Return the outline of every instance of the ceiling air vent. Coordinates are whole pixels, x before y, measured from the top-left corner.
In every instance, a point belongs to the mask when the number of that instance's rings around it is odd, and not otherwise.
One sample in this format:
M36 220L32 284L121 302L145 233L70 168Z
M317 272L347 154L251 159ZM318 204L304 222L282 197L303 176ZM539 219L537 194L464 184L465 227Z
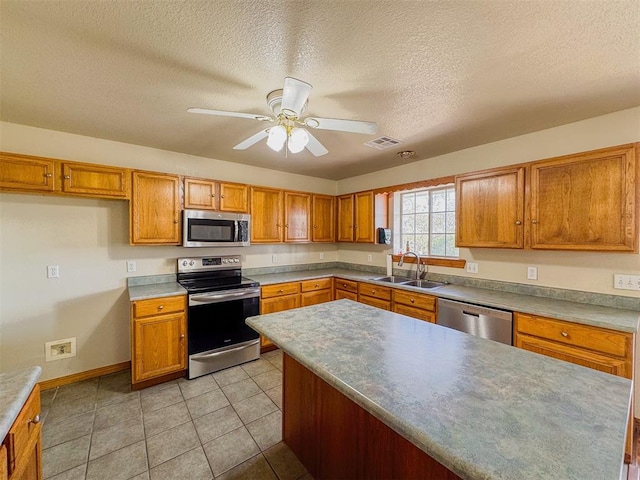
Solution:
M388 136L384 136L374 139L363 144L375 149L382 150L393 147L401 143L401 141Z

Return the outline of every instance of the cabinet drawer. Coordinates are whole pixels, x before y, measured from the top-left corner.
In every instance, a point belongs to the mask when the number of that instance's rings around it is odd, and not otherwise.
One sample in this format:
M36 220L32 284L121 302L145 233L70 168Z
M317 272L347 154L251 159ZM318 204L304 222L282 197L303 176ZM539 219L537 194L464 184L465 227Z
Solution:
M335 300L346 299L352 300L353 301L357 301L358 298L357 293L343 290L336 289L335 294Z
M261 287L261 298L268 298L295 294L299 293L299 282L292 282L290 283L286 283L271 285Z
M435 313L426 310L405 305L401 304L394 304L393 308L393 312L401 314L432 323L435 323Z
M435 311L436 305L435 307L436 298L430 295L418 294L411 292L400 290L393 290L393 297L394 303L406 305L412 307L433 311Z
M186 296L173 296L134 301L133 306L134 317L138 318L153 315L168 313L180 312L186 310Z
M391 300L391 288L387 287L382 287L377 285L365 283L360 283L358 287L358 294L376 298L389 301Z
M516 313L516 328L518 332L559 342L564 344L576 346L607 354L625 357L631 354L632 335L610 330L540 317Z
M390 311L391 309L391 302L373 297L362 295L358 295L358 302L365 304L382 309Z
M332 278L321 278L323 279L311 280L301 282L301 292L308 292L325 289L331 288L332 284Z
M335 278L335 288L338 290L343 290L349 292L357 293L358 289L358 285L356 281L347 280L339 278Z
M40 421L39 417L40 411L40 387L36 384L7 435L6 440L8 459L8 469L10 474L18 467L17 462L21 454L26 451L32 432L36 430Z

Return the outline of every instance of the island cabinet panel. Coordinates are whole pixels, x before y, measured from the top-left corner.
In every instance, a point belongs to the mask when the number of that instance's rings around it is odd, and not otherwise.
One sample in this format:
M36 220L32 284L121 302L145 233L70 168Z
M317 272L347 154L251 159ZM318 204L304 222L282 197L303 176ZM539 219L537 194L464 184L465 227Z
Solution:
M315 479L385 479L398 478L456 480L460 478L324 381L286 354L283 363L283 439Z
M122 168L71 162L63 162L61 165L62 176L61 187L62 192L69 194L76 194L86 196L110 198L129 198L130 192L130 178L131 174L130 170Z
M4 444L0 444L0 480L8 480L8 459L6 446Z
M523 230L524 226L524 167L518 168L508 168L460 176L456 177L456 223L456 245L460 247L482 247L523 248L524 244Z
M336 222L335 207L335 197L331 196L314 194L312 197L312 242L335 242L335 226Z
M533 163L531 169L531 248L540 249L603 250L610 251L638 251L637 227L638 175L636 160L636 147L630 146L614 148Z
M55 169L55 161L50 159L10 153L0 152L0 189L13 190L29 192L53 192L56 187L56 181L54 173Z
M186 295L131 301L131 331L132 385L180 372L186 369L187 352L186 337L187 330L186 315Z
M130 204L130 243L134 245L144 245L167 244L179 245L181 240L180 235L180 216L181 210L180 187L180 177L176 175L161 174L133 171L132 196Z
M42 440L40 415L41 411L40 398L40 389L37 384L30 394L27 400L10 429L2 444L4 452L0 451L0 459L4 458L3 464L0 468L0 479L19 480L39 480L43 479L42 468Z
M284 191L284 207L285 217L284 242L311 242L311 195L306 193L292 192Z

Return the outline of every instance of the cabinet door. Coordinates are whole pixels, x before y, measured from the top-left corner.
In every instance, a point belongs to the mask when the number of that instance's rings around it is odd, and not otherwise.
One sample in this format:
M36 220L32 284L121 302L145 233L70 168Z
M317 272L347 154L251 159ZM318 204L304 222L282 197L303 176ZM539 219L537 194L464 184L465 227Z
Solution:
M358 302L362 303L382 309L390 311L391 309L391 302L387 300L382 300L378 298L362 295L358 294Z
M355 193L354 234L355 242L364 243L374 243L375 241L374 196L373 191Z
M634 146L626 146L535 163L531 167L531 247L537 249L557 249L613 251L638 251L637 226L637 180L636 150Z
M354 195L344 195L338 197L338 215L338 233L337 242L354 242Z
M335 242L335 197L323 195L313 195L312 200L312 242Z
M227 212L244 213L248 212L248 186L243 184L225 183L219 183L219 200L220 210Z
M435 313L430 311L401 304L394 304L392 310L393 312L401 314L422 320L432 323L435 323Z
M460 176L456 177L456 210L457 214L456 223L456 246L465 247L523 248L524 244L524 168L511 168L494 171Z
M130 244L180 244L180 225L179 218L181 210L180 205L180 176L142 172L133 172L133 189L130 207Z
M332 293L330 289L321 290L312 292L306 292L301 294L301 306L309 306L332 301Z
M66 193L97 197L118 198L128 198L130 187L130 171L126 169L121 168L79 163L74 163L62 162L62 191Z
M311 239L310 219L311 215L311 195L305 193L289 192L284 192L285 217L284 242L309 242Z
M216 189L217 183L211 180L205 180L190 178L184 178L184 205L185 209L197 209L216 210L218 207L218 195Z
M300 296L297 294L269 298L260 300L260 313L263 314L278 312L300 307ZM261 347L268 347L274 344L265 336L261 335Z
M336 289L335 292L335 300L343 299L347 299L351 300L356 301L358 300L358 296L357 293L338 289Z
M252 217L251 230L251 243L282 243L283 233L283 192L279 190L256 187L251 187L251 213Z
M5 189L28 191L35 191L52 192L55 188L55 181L54 172L55 162L49 159L37 157L4 153L0 153L0 188Z
M133 371L133 383L134 383L186 369L186 317L183 311L182 313L160 315L133 320L133 344L134 348Z

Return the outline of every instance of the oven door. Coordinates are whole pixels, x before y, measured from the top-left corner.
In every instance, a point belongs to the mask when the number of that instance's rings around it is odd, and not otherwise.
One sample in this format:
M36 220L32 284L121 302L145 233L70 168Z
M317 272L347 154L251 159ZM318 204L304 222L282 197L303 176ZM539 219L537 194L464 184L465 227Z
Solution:
M249 288L189 295L188 329L189 379L259 358L260 352L259 334L244 323L247 317L259 314L259 288Z

